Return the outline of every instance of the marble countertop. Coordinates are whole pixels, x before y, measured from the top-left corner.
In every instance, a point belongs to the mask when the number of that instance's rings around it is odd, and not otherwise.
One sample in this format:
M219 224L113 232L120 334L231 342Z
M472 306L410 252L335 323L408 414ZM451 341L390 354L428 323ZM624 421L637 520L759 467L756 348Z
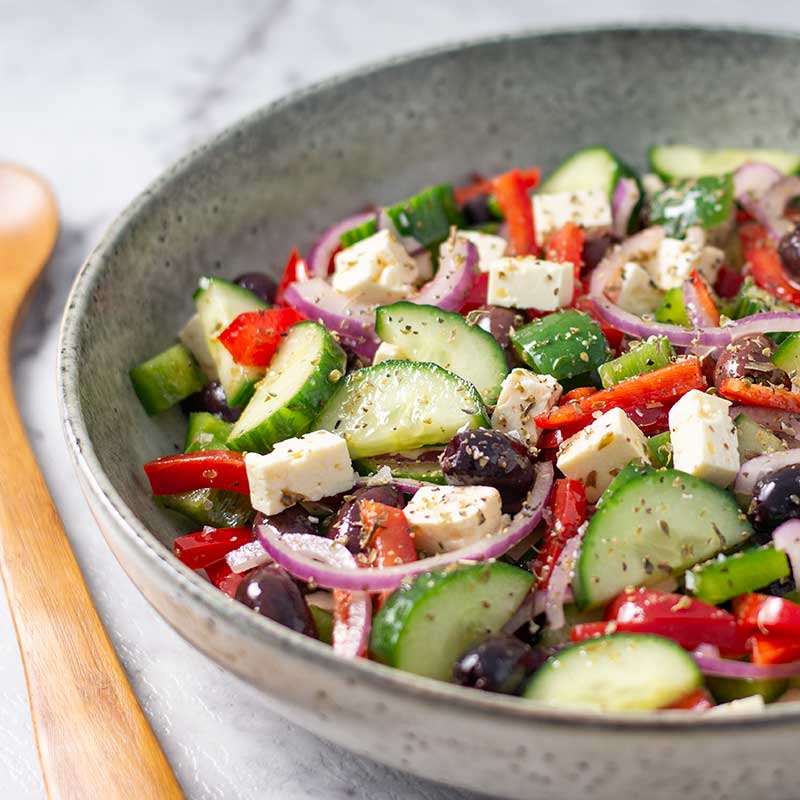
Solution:
M85 0L81 2L0 0L0 158L26 163L50 179L60 200L63 229L56 253L20 329L15 359L18 400L38 457L102 617L138 695L188 796L199 800L251 798L451 799L468 795L422 781L349 754L267 711L254 691L191 648L149 607L108 551L78 489L59 425L54 382L57 329L68 290L79 265L103 229L134 195L188 148L255 107L320 78L392 55L450 41L529 28L565 27L592 23L686 21L800 30L800 11L779 0L717 2L610 0L602 4L585 0L507 0L502 4L475 0L411 0L393 3L362 0L233 0L222 4L208 0ZM37 800L44 797L17 646L5 603L0 602L0 769L5 800Z

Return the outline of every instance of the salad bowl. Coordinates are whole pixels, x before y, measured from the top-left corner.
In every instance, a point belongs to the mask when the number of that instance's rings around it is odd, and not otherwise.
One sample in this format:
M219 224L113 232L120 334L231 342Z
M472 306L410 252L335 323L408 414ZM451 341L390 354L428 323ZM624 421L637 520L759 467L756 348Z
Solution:
M262 691L268 703L288 718L349 749L428 778L499 796L569 798L588 792L594 798L640 797L749 798L768 792L774 798L793 798L791 759L800 725L800 709L793 703L772 705L762 712L699 717L685 712L603 714L557 710L518 698L478 692L417 677L364 660L349 660L232 602L172 556L171 542L183 529L154 505L140 465L177 447L182 437L180 412L146 418L128 384L128 368L171 343L171 333L190 312L187 288L202 274L226 277L257 269L277 274L291 245L307 247L329 222L362 208L367 201L387 202L435 179L466 179L474 170L493 175L510 163L537 163L549 169L575 148L606 142L634 165L642 165L649 146L679 142L726 146L797 148L800 120L793 109L800 71L796 38L724 30L664 29L658 30L598 30L510 37L444 49L392 62L316 86L259 111L189 154L140 195L112 225L79 273L66 308L60 345L59 390L66 435L85 495L112 551L151 604L186 638L207 655Z

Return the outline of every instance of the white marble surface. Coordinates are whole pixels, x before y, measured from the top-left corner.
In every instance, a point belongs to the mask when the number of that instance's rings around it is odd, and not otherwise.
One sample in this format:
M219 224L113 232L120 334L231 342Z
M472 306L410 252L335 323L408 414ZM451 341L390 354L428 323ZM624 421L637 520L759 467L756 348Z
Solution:
M187 148L248 111L302 85L354 66L438 43L527 28L548 28L601 22L684 21L742 24L779 29L800 29L798 5L770 0L639 2L632 0L509 0L505 2L428 0L277 0L218 2L211 0L104 0L0 0L0 158L22 161L50 178L60 199L64 227L57 251L19 334L16 368L18 397L38 456L101 614L137 692L189 798L282 798L423 798L437 800L466 796L346 754L265 710L253 691L189 647L148 606L108 552L77 488L60 429L55 398L54 369L58 323L71 280L95 238L127 201ZM0 604L0 795L6 800L34 800L44 796L17 647L5 603Z

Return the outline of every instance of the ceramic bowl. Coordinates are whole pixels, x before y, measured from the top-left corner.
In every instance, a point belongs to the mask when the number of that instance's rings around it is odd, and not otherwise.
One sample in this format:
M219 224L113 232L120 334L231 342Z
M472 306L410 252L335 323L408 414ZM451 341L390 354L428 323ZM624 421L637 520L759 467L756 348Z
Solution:
M167 171L117 218L79 273L66 309L60 353L60 391L66 434L86 496L113 552L152 605L184 636L212 658L259 688L283 715L347 748L429 778L506 797L574 798L588 791L594 799L627 797L748 798L767 794L775 800L797 796L790 767L800 729L800 710L793 704L773 706L759 715L702 718L679 712L657 715L592 715L551 710L519 699L472 691L408 675L370 662L341 660L327 647L262 618L224 596L172 557L170 543L185 527L152 504L140 464L178 449L184 433L180 412L148 419L130 389L128 367L169 345L191 310L191 293L201 273L227 276L260 268L277 274L293 243L306 247L330 223L370 202L391 202L435 181L464 179L473 169L491 174L515 165L539 164L548 169L575 148L604 142L641 167L648 145L671 142L797 148L799 137L800 44L793 38L743 32L671 29L586 31L496 39L398 60L318 85L259 111L202 146Z

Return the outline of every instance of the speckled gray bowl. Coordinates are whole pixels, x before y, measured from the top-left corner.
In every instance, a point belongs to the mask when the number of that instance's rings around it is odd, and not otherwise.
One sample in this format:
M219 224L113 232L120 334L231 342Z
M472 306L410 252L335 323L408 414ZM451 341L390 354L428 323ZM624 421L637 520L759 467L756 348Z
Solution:
M324 84L263 109L189 155L134 201L108 231L79 274L66 311L61 345L60 388L66 433L89 502L113 552L156 609L188 639L214 659L260 688L284 715L345 746L423 776L508 797L601 798L796 798L795 765L800 713L795 705L772 706L763 716L696 720L685 714L605 716L560 713L517 699L474 692L409 676L369 662L340 660L330 649L261 618L218 593L172 557L169 546L181 526L152 505L140 464L177 448L184 431L179 413L147 419L131 390L126 371L134 363L167 346L191 308L191 290L200 274L266 269L276 273L293 243L307 245L324 226L370 201L391 201L435 180L464 178L473 168L491 173L515 164L553 165L574 147L609 142L632 162L641 164L648 145L668 142L799 147L800 123L795 95L800 84L800 45L796 39L725 31L662 30L582 32L502 39L420 55Z

